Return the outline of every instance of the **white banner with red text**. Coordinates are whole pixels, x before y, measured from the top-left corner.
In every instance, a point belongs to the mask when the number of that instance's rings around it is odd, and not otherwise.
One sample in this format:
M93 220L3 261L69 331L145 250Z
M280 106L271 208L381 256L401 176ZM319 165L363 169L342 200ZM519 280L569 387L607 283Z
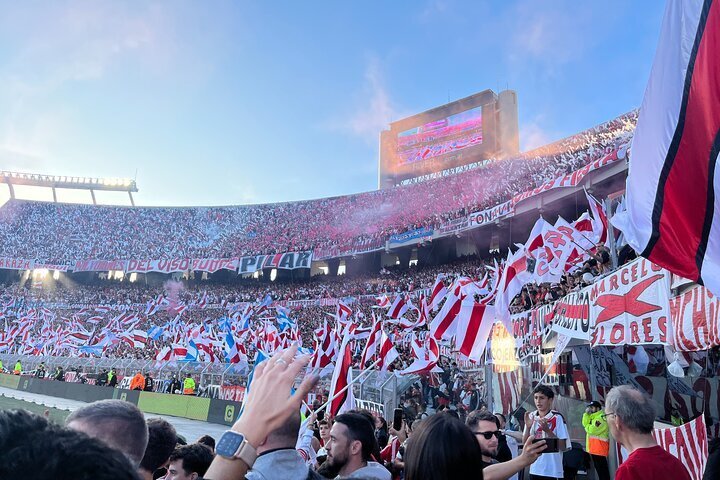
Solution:
M592 331L591 338L591 346L604 345L608 346L654 344L669 344L669 333L670 307L669 303L670 289L670 276L668 271L641 257L597 281L592 285L587 287Z
M707 350L720 344L720 299L703 286L698 286L670 300L670 311L673 332L672 339L673 347L678 351L690 351Z

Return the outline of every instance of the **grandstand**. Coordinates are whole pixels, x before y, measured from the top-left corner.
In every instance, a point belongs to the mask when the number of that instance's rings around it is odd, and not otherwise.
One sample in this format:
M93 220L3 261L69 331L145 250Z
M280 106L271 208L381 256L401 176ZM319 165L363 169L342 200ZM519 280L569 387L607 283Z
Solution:
M523 398L539 380L555 386L570 409L605 393L609 385L587 368L582 341L561 355L557 365L549 364L556 338L548 321L562 302L588 301L590 290L623 267L634 258L605 221L605 238L597 232L598 208L610 216L621 203L637 112L633 111L587 130L529 152L468 167L451 175L367 193L289 203L208 207L149 207L81 205L11 199L0 210L0 300L6 325L0 333L0 358L7 369L20 360L23 374L50 377L60 365L63 380L93 384L104 383L108 370L115 368L123 391L137 371L156 378L154 392L173 394L174 375L192 374L198 381L198 394L231 405L243 398L249 369L259 352L273 351L295 341L314 349L313 364L326 372L312 396L316 406L329 395L331 358L339 346L339 330L349 319L356 330L370 330L379 316L392 336L398 357L386 371L373 372L353 387L363 404L387 413L401 402L411 405L423 396L438 406L431 377L409 373L432 334L429 321L442 315L443 309L429 307L436 289L471 288L470 299L496 295L510 247L527 242L540 217L549 225L566 223L579 233L578 260L551 279L529 282L508 299L510 333L500 322L493 327L492 346L480 359L469 358L451 341L439 341L437 365L449 376L454 361L463 374L460 381L444 378L451 391L438 396L465 412L473 398L509 415L523 404ZM658 397L682 388L660 379L659 369L665 358L662 347L647 347L653 359L649 370L633 372L632 381L656 384ZM674 396L682 415L690 417L695 407L689 396ZM38 382L24 385L37 393L56 391ZM584 435L576 418L568 422L575 439ZM356 342L353 362L360 369L361 341ZM630 362L632 355L628 349L611 361ZM712 425L719 425L716 409L711 414ZM389 312L413 304L395 317ZM605 201L596 205L586 191ZM669 420L670 407L660 415Z

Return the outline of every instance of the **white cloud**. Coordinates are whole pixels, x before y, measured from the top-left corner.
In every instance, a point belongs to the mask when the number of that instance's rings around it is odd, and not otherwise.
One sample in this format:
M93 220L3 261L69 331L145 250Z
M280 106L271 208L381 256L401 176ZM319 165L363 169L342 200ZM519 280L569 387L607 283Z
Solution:
M540 115L534 118L531 122L522 124L520 127L520 139L521 143L520 147L521 151L528 151L550 143L555 139L552 133L544 129L542 125L543 124L544 116Z
M353 109L339 119L335 119L325 123L325 127L333 131L337 131L349 134L359 138L374 146L378 143L380 131L388 128L390 122L402 117L394 104L386 87L380 62L377 57L369 57L363 76L363 85L360 91L356 94Z
M384 82L379 61L373 57L368 63L364 75L365 83L364 92L366 96L366 100L349 120L348 125L353 134L362 137L371 137L376 141L380 130L387 128L388 124L397 116Z
M515 33L508 43L508 56L516 69L526 63L532 62L544 67L544 75L554 75L562 67L568 63L581 58L588 48L598 41L597 29L604 20L598 17L593 10L594 6L579 2L561 4L545 3L539 9L537 3L523 0L510 10L506 19L507 31Z

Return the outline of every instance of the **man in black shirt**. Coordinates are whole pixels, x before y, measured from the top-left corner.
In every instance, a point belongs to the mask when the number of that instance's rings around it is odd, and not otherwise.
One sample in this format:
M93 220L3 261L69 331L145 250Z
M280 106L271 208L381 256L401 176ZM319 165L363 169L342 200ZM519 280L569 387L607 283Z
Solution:
M153 390L154 385L154 381L151 376L150 372L146 372L145 378L144 391L152 392Z

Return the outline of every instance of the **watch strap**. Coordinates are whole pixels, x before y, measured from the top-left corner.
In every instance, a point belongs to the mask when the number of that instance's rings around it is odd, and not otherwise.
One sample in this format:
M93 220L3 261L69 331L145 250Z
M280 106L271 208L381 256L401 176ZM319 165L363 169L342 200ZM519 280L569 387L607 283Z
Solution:
M257 454L256 450L244 437L242 442L233 456L234 458L242 460L248 467L252 467L252 466L257 458Z

